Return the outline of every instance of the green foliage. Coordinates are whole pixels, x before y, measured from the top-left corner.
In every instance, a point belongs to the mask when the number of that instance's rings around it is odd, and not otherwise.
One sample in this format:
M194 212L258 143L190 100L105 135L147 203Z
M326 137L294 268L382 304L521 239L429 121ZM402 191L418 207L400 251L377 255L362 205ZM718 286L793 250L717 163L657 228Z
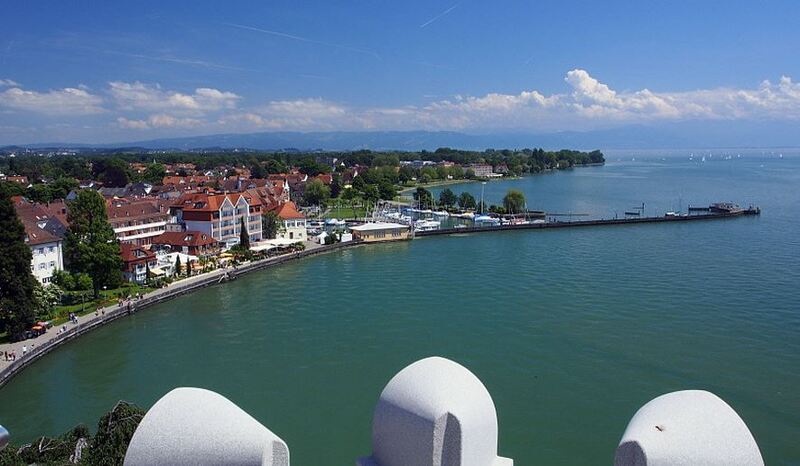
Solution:
M179 277L182 273L182 266L180 256L179 254L177 257L176 255L176 259L174 267L174 276Z
M35 315L35 319L38 321L42 321L50 319L53 315L54 307L60 303L63 292L56 284L42 285L37 282L34 289Z
M414 191L413 196L414 200L418 202L420 208L430 208L433 204L433 197L430 191L421 187L419 187Z
M303 196L304 203L307 205L324 205L326 201L330 198L331 192L330 188L321 181L317 179L314 179L306 183Z
M91 442L90 447L86 453L84 464L92 466L111 465L117 465L122 464L129 444L135 431L145 414L144 410L134 405L124 401L119 401L113 409L102 417L98 423L97 433Z
M275 239L277 235L281 230L283 228L283 224L280 218L275 211L270 211L262 215L262 232L263 236L267 239Z
M107 187L124 187L129 183L131 178L128 164L124 161L118 158L113 158L109 159L101 159L93 163L93 175Z
M447 207L450 207L456 204L457 200L456 196L451 189L445 187L440 193L439 198L439 204Z
M511 189L506 194L503 199L503 206L506 212L511 213L519 213L524 212L525 208L525 202L526 202L524 194L520 191L515 189Z
M121 269L122 263L119 246L112 228L107 218L105 201L99 193L89 190L81 190L78 194L76 199L69 203L67 218L70 227L66 237L64 247L69 271L89 274L92 279L95 297L102 287L115 288L121 283Z
M93 289L92 277L85 273L72 273L61 270L56 270L53 275L52 283L57 285L61 288L68 291L85 291Z
M250 240L249 235L245 221L245 216L240 217L240 239L239 244L242 248L246 249L250 249Z
M69 431L56 438L41 437L30 444L24 446L18 450L17 456L26 464L57 465L63 465L70 464L77 448L80 452L81 460L85 449L88 445L90 434L87 427L83 425L78 425Z
M458 204L461 209L475 209L477 206L476 199L470 193L466 192L462 192L458 198Z
M24 242L25 236L24 228L17 216L8 191L0 185L0 333L7 332L13 340L19 339L22 335L34 322L34 313L36 308L35 293L36 280L31 271L31 263L32 257L30 249Z
M148 164L144 172L141 177L141 181L143 181L155 185L160 185L163 179L166 175L166 170L163 164L157 163Z

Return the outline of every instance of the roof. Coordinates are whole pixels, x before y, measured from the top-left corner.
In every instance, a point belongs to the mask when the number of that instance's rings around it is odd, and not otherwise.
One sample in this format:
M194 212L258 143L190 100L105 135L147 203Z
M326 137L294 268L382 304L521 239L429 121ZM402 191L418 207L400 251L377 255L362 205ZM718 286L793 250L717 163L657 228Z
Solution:
M62 241L64 235L66 230L57 218L51 215L38 204L32 203L23 198L19 198L15 203L15 207L17 215L24 227L25 231L25 242L29 245L36 245L55 242Z
M198 231L187 231L183 232L165 232L160 235L153 238L151 243L154 244L194 247L212 245L216 243L215 239L205 233Z
M395 223L366 223L366 224L354 226L350 227L351 230L358 231L372 231L392 229L406 229L410 228L406 225Z
M250 206L258 206L262 205L260 197L250 190L240 193L215 194L199 193L188 193L181 196L171 207L181 208L185 211L218 211L227 197L232 204L236 205L240 197L244 198Z
M113 222L123 219L129 219L150 218L156 216L160 216L167 217L167 212L161 209L158 200L154 199L150 200L141 200L129 201L125 199L117 199L108 203L107 210L109 222Z
M282 219L286 220L291 219L303 219L306 217L298 211L296 206L294 202L289 201L278 206L275 210L276 214Z
M120 243L120 252L123 262L127 263L132 262L146 260L151 260L155 259L155 253L140 246L136 246L129 243Z

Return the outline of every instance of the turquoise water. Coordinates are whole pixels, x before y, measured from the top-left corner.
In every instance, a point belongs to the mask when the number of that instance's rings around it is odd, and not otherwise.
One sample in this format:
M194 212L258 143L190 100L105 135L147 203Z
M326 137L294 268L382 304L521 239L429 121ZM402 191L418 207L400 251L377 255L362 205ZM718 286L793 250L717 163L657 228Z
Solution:
M719 221L481 234L357 248L267 270L148 309L66 345L29 368L0 391L0 420L18 440L29 440L38 434L57 434L79 422L92 424L120 398L148 406L175 386L200 386L223 393L287 441L295 465L348 465L369 452L371 413L380 391L392 375L414 360L435 354L451 358L470 368L487 386L498 408L501 453L521 464L609 464L623 430L638 407L660 394L681 389L706 389L718 394L740 413L753 432L768 464L800 464L800 221L800 157L787 154L783 159L751 154L729 161L688 162L685 157L617 159L611 154L608 165L486 184L486 200L497 204L509 187L524 190L530 207L608 217L645 202L648 213L724 200L761 205L762 216ZM480 195L480 183L452 187Z

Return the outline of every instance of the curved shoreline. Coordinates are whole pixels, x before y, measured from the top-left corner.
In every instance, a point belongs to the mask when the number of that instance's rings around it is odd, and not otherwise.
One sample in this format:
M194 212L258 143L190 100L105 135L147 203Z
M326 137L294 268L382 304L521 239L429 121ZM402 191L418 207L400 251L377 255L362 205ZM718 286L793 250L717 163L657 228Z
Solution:
M268 268L292 261L325 253L362 245L367 243L355 242L337 243L257 261L249 263L232 270L219 269L199 277L189 283L177 284L156 290L146 295L139 300L132 303L130 311L127 307L110 306L102 309L105 313L90 320L71 327L65 332L52 338L40 346L36 346L24 356L18 356L16 361L11 362L0 370L0 389L18 373L45 355L66 343L120 318L134 313L149 306L155 305L197 290L225 282L247 273Z

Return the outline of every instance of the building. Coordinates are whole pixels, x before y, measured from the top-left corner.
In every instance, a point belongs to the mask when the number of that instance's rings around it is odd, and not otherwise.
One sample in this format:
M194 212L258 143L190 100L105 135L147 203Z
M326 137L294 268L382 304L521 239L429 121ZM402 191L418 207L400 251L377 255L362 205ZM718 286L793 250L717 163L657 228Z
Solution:
M472 170L475 176L479 178L487 178L492 177L494 173L492 165L488 164L470 164L465 167L466 170Z
M354 226L350 228L354 239L367 242L392 241L410 239L410 226L396 223L367 223L362 225Z
M307 240L306 219L304 215L298 211L294 202L289 201L278 206L274 210L283 223L282 228L276 236L276 239L284 239L302 241Z
M257 242L262 240L262 201L255 193L247 192L218 194L210 193L194 193L182 195L169 209L170 223L179 224L184 231L194 231L204 233L229 248L240 243L240 229L243 218L251 242Z
M38 205L30 202L23 198L17 198L15 204L17 215L25 229L25 242L32 251L31 270L38 281L43 284L51 283L55 270L64 270L63 251L63 240L66 234L66 228L59 219L49 214Z
M178 252L189 255L196 256L206 256L215 254L219 252L219 243L212 237L205 233L197 231L167 231L158 236L153 238L150 249L167 250L171 252Z
M123 263L123 274L126 280L141 284L146 281L148 268L153 269L157 267L157 259L155 253L139 246L128 243L120 244L120 252Z
M122 243L129 243L139 246L148 246L154 238L165 232L169 214L165 205L155 200L141 200L113 199L107 205L108 218L118 240Z

